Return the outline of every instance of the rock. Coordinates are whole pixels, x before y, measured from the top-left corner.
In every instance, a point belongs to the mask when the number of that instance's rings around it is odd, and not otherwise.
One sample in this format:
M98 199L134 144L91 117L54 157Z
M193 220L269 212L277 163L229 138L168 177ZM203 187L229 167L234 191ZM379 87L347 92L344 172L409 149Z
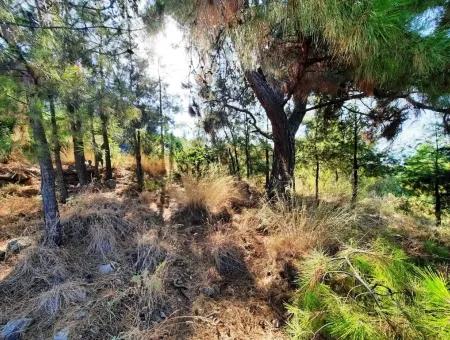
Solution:
M0 249L0 261L4 261L6 258L6 249Z
M219 292L217 287L215 286L207 286L209 287L204 287L200 289L200 291L202 294L211 298L213 298L217 296Z
M108 187L110 189L115 189L116 187L116 181L114 179L110 179L106 181L105 182L106 187Z
M22 318L20 319L10 320L3 328L0 334L0 338L4 340L20 340L22 337L22 335L33 321L31 318Z
M98 269L101 274L109 274L113 272L114 272L114 266L110 263L106 264L102 264L98 266Z
M68 340L69 338L69 329L65 328L56 333L53 338L55 340Z
M16 238L9 241L6 247L6 253L7 255L20 253L20 251L30 246L31 246L32 242L30 238L26 237L19 237L21 238Z

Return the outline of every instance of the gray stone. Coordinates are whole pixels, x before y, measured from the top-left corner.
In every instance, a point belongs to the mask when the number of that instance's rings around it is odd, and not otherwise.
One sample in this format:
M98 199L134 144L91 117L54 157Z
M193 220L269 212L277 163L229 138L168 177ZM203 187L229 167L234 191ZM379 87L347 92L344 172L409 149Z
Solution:
M108 264L102 264L98 266L98 269L101 274L109 274L113 272L114 272L114 266L110 263L106 263Z
M61 330L60 330L54 335L53 339L56 340L68 340L69 338L69 329L65 328Z
M0 334L0 338L4 340L20 340L22 337L22 335L26 330L32 322L32 318L22 318L20 319L10 320L3 328Z
M207 286L209 287L204 287L200 289L200 292L204 295L209 297L212 298L216 297L218 294L218 288L214 286Z
M114 179L110 179L106 181L105 180L105 185L110 189L115 189L116 187L116 181Z
M6 253L9 254L15 254L28 247L31 246L32 242L30 238L26 237L19 237L21 238L16 238L9 241L6 247Z

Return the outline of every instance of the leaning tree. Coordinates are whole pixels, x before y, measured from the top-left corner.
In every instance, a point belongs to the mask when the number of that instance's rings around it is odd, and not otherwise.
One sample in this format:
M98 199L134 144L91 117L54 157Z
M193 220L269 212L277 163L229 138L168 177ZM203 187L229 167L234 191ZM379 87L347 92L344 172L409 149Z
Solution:
M319 107L308 105L308 98L313 95L331 99L319 105L335 111L347 101L369 97L377 98L377 107L371 110L374 123L385 123L390 131L396 131L406 117L406 108L431 109L442 113L447 129L450 116L448 101L449 84L450 40L448 33L449 2L445 0L422 2L411 0L388 1L380 0L346 1L322 0L255 1L243 0L215 1L207 0L157 1L158 11L149 11L154 15L161 15L161 3L165 4L167 12L176 17L191 29L192 34L204 38L194 40L208 43L201 46L207 53L220 41L232 41L242 63L246 80L271 121L274 146L273 166L268 190L270 194L285 193L292 185L295 160L295 135L306 113ZM225 35L228 39L219 39Z

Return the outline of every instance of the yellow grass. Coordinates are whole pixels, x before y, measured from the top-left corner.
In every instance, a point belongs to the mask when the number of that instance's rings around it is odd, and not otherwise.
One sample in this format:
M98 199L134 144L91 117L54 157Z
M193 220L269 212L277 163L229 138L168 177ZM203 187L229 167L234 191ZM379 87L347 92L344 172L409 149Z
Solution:
M150 176L154 177L158 177L166 175L167 171L166 166L166 161L159 158L144 156L142 158L142 166L144 173L148 174Z
M61 150L61 160L64 165L70 165L75 163L73 146L71 146ZM91 160L93 164L94 162L94 158L95 158L93 150L89 149L90 148L85 148L84 153L86 161Z
M205 206L211 213L218 213L225 207L230 204L234 200L241 200L242 195L236 187L233 177L229 176L217 176L213 174L208 174L205 176L198 180L190 176L183 176L182 179L184 190L178 194L179 201L186 206L199 207Z

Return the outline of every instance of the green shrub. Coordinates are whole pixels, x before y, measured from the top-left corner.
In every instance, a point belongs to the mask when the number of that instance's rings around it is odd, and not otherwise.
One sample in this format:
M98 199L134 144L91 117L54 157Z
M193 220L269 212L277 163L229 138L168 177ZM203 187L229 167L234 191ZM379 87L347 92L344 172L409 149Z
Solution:
M331 338L338 339L450 339L450 294L444 277L428 268L420 268L410 263L404 252L382 240L377 240L370 249L364 250L349 247L332 257L318 251L312 254L299 265L299 287L294 300L288 308L293 315L288 324L288 331L293 339Z

